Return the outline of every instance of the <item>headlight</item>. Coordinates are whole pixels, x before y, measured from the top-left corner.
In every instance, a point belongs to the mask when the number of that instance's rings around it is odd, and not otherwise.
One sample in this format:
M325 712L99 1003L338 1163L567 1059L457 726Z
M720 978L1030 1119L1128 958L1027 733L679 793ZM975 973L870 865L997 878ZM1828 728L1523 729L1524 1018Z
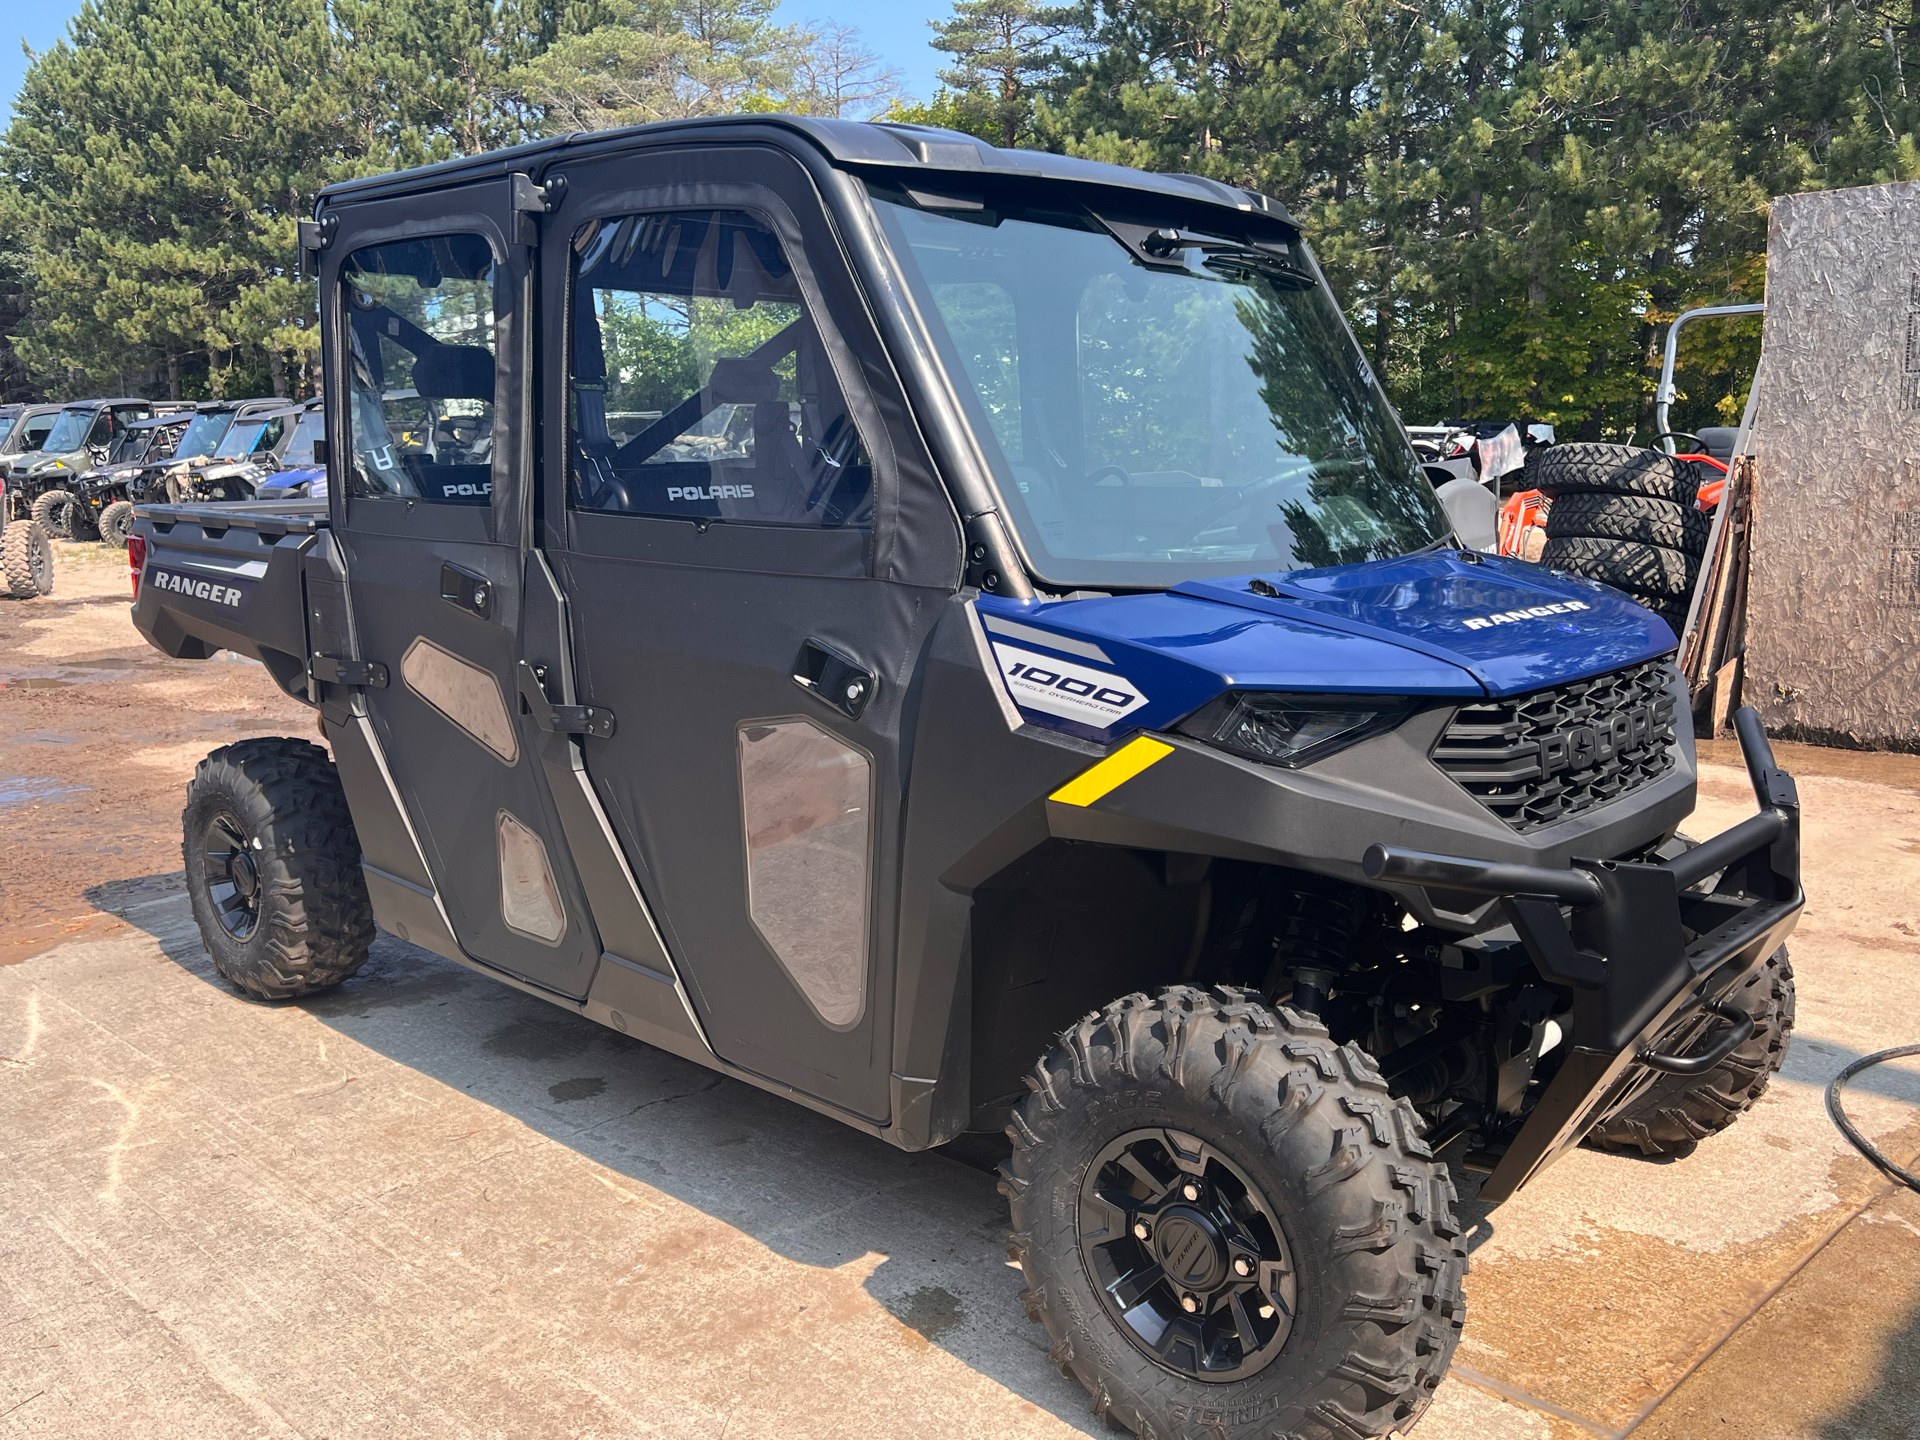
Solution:
M1416 708L1417 702L1398 696L1357 696L1241 690L1220 697L1175 727L1182 733L1253 760L1290 767L1299 767L1399 725Z

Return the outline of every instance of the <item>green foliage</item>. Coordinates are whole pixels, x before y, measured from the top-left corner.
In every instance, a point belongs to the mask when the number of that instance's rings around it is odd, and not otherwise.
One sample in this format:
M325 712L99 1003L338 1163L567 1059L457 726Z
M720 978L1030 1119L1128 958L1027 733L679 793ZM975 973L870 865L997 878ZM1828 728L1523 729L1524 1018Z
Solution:
M296 228L324 184L507 145L547 132L747 109L864 116L900 98L898 79L844 25L779 26L773 0L84 0L64 39L32 61L0 145L0 398L149 390L177 397L309 390L318 346L312 285L294 273Z
M1841 7L1745 0L1248 0L1227 6L1182 0L1083 0L1068 11L1042 11L1001 0L959 0L935 44L958 55L948 112L993 121L998 136L1114 163L1202 174L1283 197L1301 219L1372 363L1411 419L1456 415L1549 420L1569 435L1650 435L1659 343L1673 314L1694 304L1743 302L1760 296L1768 195L1920 176L1920 101L1907 82L1920 53L1913 2ZM1757 348L1756 325L1697 326L1684 342L1674 423L1689 428L1737 419Z

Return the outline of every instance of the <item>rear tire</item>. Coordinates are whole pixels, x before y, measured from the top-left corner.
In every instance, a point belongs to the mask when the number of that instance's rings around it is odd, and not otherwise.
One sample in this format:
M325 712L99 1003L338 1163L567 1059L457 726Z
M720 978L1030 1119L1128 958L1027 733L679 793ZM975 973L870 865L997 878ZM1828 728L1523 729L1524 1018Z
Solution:
M30 518L41 523L53 538L71 538L71 522L76 502L72 493L56 489L43 492L33 501Z
M54 556L48 531L40 521L28 519L10 522L0 534L0 576L4 577L8 593L12 598L24 599L51 594L54 583Z
M1574 493L1599 493L1646 496L1688 506L1694 502L1698 482L1693 467L1659 451L1631 446L1580 442L1557 445L1538 451L1527 477L1532 486L1555 498Z
M134 523L132 501L120 500L111 503L100 513L99 522L100 539L105 543L125 549Z
M1585 1142L1596 1149L1634 1153L1648 1157L1682 1157L1692 1153L1701 1139L1726 1129L1756 1102L1784 1061L1795 1020L1795 985L1787 949L1783 946L1752 972L1725 998L1755 1018L1755 1034L1706 1075L1690 1077L1661 1073L1625 1107L1590 1130ZM1705 1051L1726 1031L1728 1022L1716 1018L1692 1048Z
M1374 1437L1408 1425L1425 1410L1449 1363L1463 1325L1465 1259L1448 1171L1432 1159L1411 1106L1392 1098L1371 1059L1353 1045L1336 1047L1316 1017L1267 1005L1250 989L1171 987L1154 999L1132 994L1081 1020L1035 1067L1009 1129L1014 1154L1001 1172L1014 1223L1008 1252L1023 1268L1028 1316L1048 1327L1053 1361L1088 1389L1096 1416L1157 1440L1218 1440L1231 1436ZM1157 1346L1141 1337L1163 1322Z
M247 739L213 752L196 769L183 814L183 857L193 914L218 971L244 993L263 1000L296 998L335 986L363 966L374 936L372 911L360 865L360 849L338 775L325 751L310 742L284 738Z

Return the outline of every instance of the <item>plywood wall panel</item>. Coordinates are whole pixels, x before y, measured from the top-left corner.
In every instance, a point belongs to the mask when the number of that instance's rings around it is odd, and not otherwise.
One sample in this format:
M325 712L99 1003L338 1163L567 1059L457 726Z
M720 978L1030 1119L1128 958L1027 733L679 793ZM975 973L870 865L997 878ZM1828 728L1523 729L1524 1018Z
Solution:
M1795 195L1776 201L1771 214L1763 350L1753 436L1757 478L1744 693L1773 733L1883 748L1920 749L1920 182Z

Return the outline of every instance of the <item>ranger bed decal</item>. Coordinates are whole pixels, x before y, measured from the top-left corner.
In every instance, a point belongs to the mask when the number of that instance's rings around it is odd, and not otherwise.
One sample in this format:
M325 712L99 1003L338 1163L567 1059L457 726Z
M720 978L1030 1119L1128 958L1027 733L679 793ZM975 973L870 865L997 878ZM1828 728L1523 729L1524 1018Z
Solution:
M234 586L181 574L150 566L144 583L158 590L180 594L232 608L239 608L246 593Z

